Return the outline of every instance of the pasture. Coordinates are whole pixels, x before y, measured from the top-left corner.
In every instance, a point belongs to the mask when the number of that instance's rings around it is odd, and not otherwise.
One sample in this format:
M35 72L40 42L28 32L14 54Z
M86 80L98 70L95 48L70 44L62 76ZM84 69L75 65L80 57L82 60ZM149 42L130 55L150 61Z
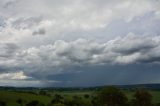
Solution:
M42 90L25 91L9 90L0 90L0 101L6 102L6 106L26 106L27 103L31 101L36 100L43 104L46 106L51 102L54 96L58 94L59 95L63 97L64 99L71 100L73 98L78 97L82 99L86 104L90 104L92 99L93 99L94 95L96 95L96 91L97 92L99 91L90 90L92 91L87 90L89 91L84 90L76 91L69 90L71 91L55 91L57 90L52 91L48 90L50 91L45 90L45 94L40 94L38 93ZM160 101L160 91L156 90L149 90L150 94L152 95L152 99L153 103L159 103ZM122 90L122 92L126 95L129 100L133 99L134 91L126 90ZM22 100L22 104L21 104L17 102L20 98ZM85 106L89 106L91 105L87 105Z

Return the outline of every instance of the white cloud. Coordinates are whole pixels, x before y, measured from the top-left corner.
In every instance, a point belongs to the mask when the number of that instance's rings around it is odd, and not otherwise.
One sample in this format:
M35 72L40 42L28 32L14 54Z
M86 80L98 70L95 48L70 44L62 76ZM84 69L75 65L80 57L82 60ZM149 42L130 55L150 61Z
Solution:
M125 0L121 1L115 0L111 1L97 0L90 1L80 0L72 0L69 2L62 0L60 2L47 0L46 1L40 0L28 1L24 0L20 1L16 0L9 0L6 2L2 3L0 7L1 9L1 13L0 17L4 17L6 25L0 33L0 42L15 42L25 47L29 47L33 45L41 45L56 41L58 39L65 39L63 40L76 38L73 40L80 38L84 35L77 34L82 31L87 31L91 32L94 30L99 30L107 27L107 25L117 20L121 20L127 22L131 22L135 17L140 17L150 12L154 12L155 14L159 14L159 7L160 3L155 1L145 0L137 1L139 0ZM38 35L42 35L45 34L45 36L32 36L32 34L36 34L41 31L42 33ZM66 33L74 33L75 30L77 33L71 36ZM2 5L8 5L9 2L10 8L6 8ZM89 36L90 39L94 35L89 35L86 33L85 35ZM106 36L113 36L111 35L103 35ZM94 38L97 39L98 37ZM30 43L27 42L30 41Z
M3 80L23 80L31 78L32 77L29 77L23 74L25 73L22 71L18 71L20 72L7 73L1 73L0 75L0 79Z

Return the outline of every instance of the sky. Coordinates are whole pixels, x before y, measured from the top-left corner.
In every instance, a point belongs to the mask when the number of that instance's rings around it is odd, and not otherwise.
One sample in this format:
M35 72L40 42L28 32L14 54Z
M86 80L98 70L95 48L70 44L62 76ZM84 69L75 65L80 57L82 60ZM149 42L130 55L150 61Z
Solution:
M160 0L0 0L0 86L37 87L74 87L110 85L139 84L154 83L160 83Z

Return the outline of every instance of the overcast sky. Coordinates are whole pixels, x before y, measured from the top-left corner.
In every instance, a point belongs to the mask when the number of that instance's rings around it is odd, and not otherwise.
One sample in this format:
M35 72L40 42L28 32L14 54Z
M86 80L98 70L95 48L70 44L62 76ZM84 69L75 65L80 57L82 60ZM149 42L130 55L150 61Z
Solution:
M0 86L44 86L42 87L51 86L63 86L67 87L72 86L94 86L116 84L129 84L152 83L160 83L160 0L0 0Z

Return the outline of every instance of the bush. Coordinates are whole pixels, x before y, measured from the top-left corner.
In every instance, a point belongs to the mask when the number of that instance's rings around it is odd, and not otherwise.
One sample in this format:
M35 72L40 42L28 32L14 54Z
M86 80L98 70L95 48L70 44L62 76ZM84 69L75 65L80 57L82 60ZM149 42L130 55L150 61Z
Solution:
M132 105L139 106L152 106L152 95L147 91L143 89L138 89L135 93L134 95L134 99L132 101Z
M158 103L154 106L160 106L160 103Z
M86 95L85 93L84 98L89 98L90 97L87 93Z
M41 90L40 92L39 90L39 95L47 95L46 91Z
M65 105L61 103L56 103L58 104L54 104L54 106L65 106Z
M52 105L59 103L63 103L64 102L64 98L60 95L59 94L55 94L53 100L52 98L51 104L54 104Z
M100 104L101 103L103 104L101 105L114 106L125 106L127 103L127 98L124 94L124 93L121 92L118 88L114 87L110 86L112 87L108 87L104 89L100 92L98 96Z
M2 101L0 101L0 106L6 106L6 102Z
M18 98L16 102L21 105L22 105L23 101L20 97L19 100Z
M25 105L28 106L39 106L39 101L35 100L32 101Z

